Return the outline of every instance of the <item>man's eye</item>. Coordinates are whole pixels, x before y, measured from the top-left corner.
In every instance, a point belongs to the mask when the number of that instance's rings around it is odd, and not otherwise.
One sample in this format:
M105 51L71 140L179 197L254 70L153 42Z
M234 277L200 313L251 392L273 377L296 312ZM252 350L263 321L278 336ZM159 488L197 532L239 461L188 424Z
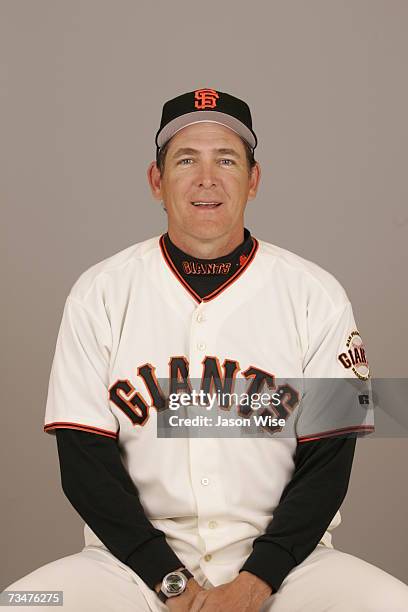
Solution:
M229 166L234 164L234 161L230 159L222 159L219 161L223 164L221 165L225 165ZM225 162L227 163L222 163Z
M179 164L184 165L189 165L189 161L190 162L194 161L190 158L184 158L179 161Z

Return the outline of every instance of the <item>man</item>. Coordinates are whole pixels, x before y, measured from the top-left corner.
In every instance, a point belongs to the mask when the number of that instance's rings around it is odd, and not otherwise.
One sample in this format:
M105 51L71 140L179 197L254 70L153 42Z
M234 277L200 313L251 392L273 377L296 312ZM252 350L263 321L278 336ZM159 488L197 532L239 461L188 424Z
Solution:
M157 157L147 170L153 197L162 202L168 218L168 233L129 247L86 271L73 286L65 306L51 374L44 430L57 435L63 491L85 521L85 547L81 552L48 564L11 585L8 590L62 590L67 610L247 612L283 612L339 610L408 610L408 587L380 569L332 547L330 530L339 524L339 508L346 494L357 436L374 431L368 394L357 394L352 384L369 380L368 361L345 290L328 272L292 253L253 237L243 224L247 202L256 197L261 170L253 155L257 142L248 105L237 98L210 88L180 95L164 105L161 124L156 137ZM192 391L197 380L201 391L232 391L232 383L244 383L252 400L258 391L281 392L280 407L266 413L283 416L284 426L264 427L259 435L208 434L208 428L195 435L191 429L178 436L169 425L169 396ZM330 385L323 396L311 387L311 379L342 379L350 380L351 398L339 421ZM222 414L253 418L253 408L242 405L221 405ZM305 381L305 404L292 384L293 380Z

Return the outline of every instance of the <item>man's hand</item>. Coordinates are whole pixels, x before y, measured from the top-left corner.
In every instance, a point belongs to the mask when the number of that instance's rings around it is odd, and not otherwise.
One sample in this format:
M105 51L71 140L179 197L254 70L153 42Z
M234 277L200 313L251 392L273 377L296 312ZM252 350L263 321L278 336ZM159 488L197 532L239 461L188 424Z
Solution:
M167 599L166 605L171 612L187 612L191 610L192 604L199 592L204 591L204 590L194 578L190 578L187 583L186 589L181 595L171 598Z
M272 594L272 590L270 586L262 580L253 574L243 571L232 582L207 590L203 590L197 594L190 609L189 607L190 612L223 612L258 612L268 597Z

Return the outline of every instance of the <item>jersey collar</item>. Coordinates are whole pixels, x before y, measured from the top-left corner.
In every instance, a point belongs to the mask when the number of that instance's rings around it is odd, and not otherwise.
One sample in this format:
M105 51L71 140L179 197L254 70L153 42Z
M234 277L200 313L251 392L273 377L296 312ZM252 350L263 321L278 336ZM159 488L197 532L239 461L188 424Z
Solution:
M234 251L227 255L219 258L208 260L194 258L185 253L174 244L167 233L162 235L159 240L159 244L162 255L171 272L197 303L210 301L219 295L229 286L239 278L253 260L260 244L250 233L248 229L244 229L244 241ZM227 273L216 276L214 274L194 276L186 272L186 267L194 266L205 269L227 270L226 266L230 266Z

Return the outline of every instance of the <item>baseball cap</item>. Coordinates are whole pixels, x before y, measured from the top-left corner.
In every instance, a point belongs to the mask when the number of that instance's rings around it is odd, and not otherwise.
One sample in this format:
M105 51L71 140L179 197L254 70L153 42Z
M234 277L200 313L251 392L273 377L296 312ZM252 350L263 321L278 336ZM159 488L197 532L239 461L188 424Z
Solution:
M195 123L211 121L225 126L231 129L244 139L253 150L257 144L257 138L252 128L252 119L249 107L245 102L234 96L209 88L204 88L180 95L166 102L163 107L160 126L155 139L158 154L159 150L181 129Z

